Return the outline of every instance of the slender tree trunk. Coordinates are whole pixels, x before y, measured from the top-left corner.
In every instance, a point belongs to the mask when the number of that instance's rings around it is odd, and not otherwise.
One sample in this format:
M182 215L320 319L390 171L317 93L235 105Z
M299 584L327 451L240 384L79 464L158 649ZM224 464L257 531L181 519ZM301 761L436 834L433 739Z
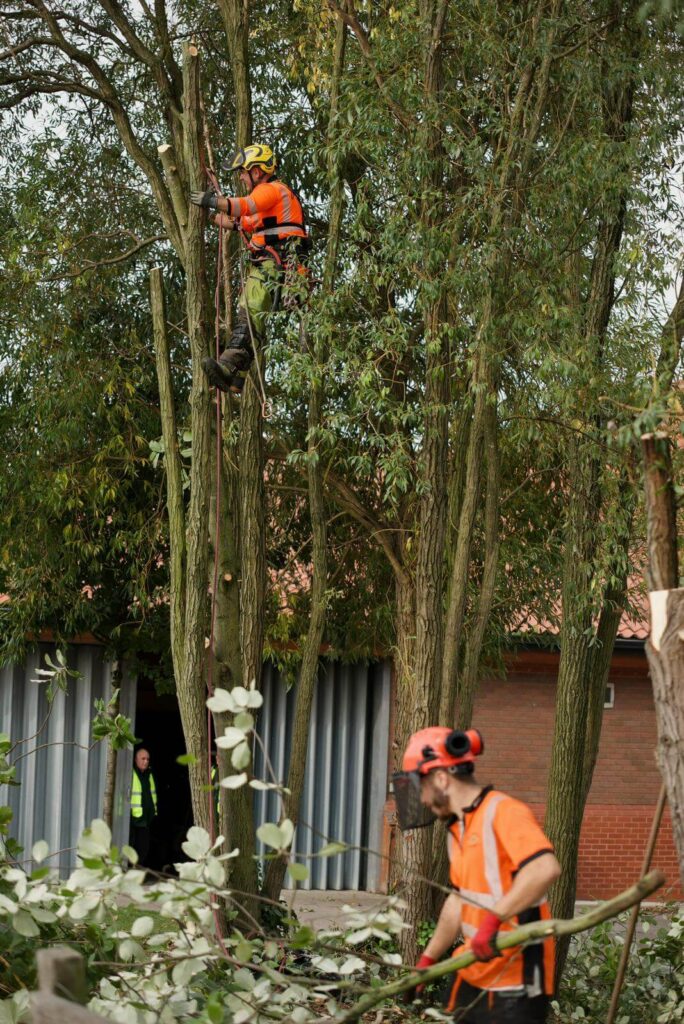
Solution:
M260 685L263 657L264 606L266 580L261 400L249 382L240 401L240 431L237 451L225 444L226 426L234 413L230 399L223 403L223 457L220 483L221 509L218 551L219 566L215 613L214 648L221 676L230 685ZM251 897L258 889L255 833L251 789L243 787L236 790L220 790L220 829L241 852L241 856L230 863L230 884L235 891L245 893L241 904L254 918L258 918L258 905ZM224 23L231 64L235 106L235 145L243 148L252 141L251 90L249 68L249 4L243 0L220 0L219 7ZM230 331L232 315L230 304L231 285L227 246L223 247L222 273L226 308L226 329ZM229 755L218 752L219 768L222 776L232 772ZM219 730L225 724L222 719L215 724Z
M396 704L395 733L393 738L395 770L401 770L401 759L409 738L416 730L431 724L428 713L428 680L416 680L415 669L415 584L407 573L396 580L397 651L395 660L397 697ZM391 888L407 902L405 920L415 926L403 934L401 950L405 963L415 962L419 951L415 927L421 920L430 919L431 891L427 883L420 881L419 876L427 877L432 855L432 828L422 828L403 833L397 830L395 858L391 866Z
M441 676L439 722L448 724L454 721L456 710L456 698L458 691L458 670L461 648L472 540L476 517L480 501L480 483L486 406L489 399L488 390L481 384L475 398L474 412L469 434L465 484L461 505L457 538L449 585L444 637L444 652Z
M107 740L107 750L103 799L103 819L111 830L113 826L113 818L116 772L118 752L111 742ZM120 692L122 677L121 661L119 656L112 662L111 677L111 696L107 706L107 714L110 719L115 719L120 710Z
M161 268L153 268L150 272L150 286L157 376L159 391L167 496L167 509L169 525L170 577L170 626L172 659L176 680L182 679L184 673L185 597L185 514L183 500L181 461L179 449L165 306Z
M297 825L303 792L311 713L327 614L326 594L328 582L327 543L327 524L324 499L324 460L320 451L318 432L321 427L325 389L324 385L328 346L326 339L320 338L315 341L315 356L308 413L307 448L308 453L307 468L312 547L311 613L298 678L295 715L292 725L287 787L291 793L284 800L284 813ZM339 166L331 147L328 171L331 193L328 241L323 283L323 293L330 294L334 286L344 206L344 190ZM337 21L328 133L329 143L333 142L337 132L340 82L343 74L347 30L343 21ZM284 879L285 865L284 859L275 859L269 865L264 886L265 896L278 900ZM300 331L301 347L306 347L306 326L303 320Z
M243 147L252 141L251 91L249 65L249 0L218 0L218 5L224 22L226 38L232 67L232 80L234 92L236 116L235 135L237 146Z
M584 749L584 803L588 798L598 754L606 691L615 643L626 600L628 580L629 553L636 496L627 471L623 472L616 509L608 512L614 522L618 520L620 533L616 541L616 551L607 570L609 581L605 588L593 652L593 665L590 671L588 694L586 735Z
M665 435L642 436L648 531L651 621L651 634L646 647L654 693L658 731L657 760L667 792L680 871L680 878L684 884L684 687L684 588L680 587L677 544L676 502L669 441Z
M435 721L439 712L439 693L438 682L443 652L443 614L444 568L447 513L448 415L448 346L442 328L442 302L431 307L426 319L427 357L425 407L425 436L419 470L422 491L418 519L418 548L416 568L416 621L415 674L416 686L422 689L413 696L429 724Z
M591 597L602 509L601 480L604 454L591 441L577 438L571 442L568 477L568 514L566 523L562 597L562 632L554 733L545 825L563 872L551 891L554 914L570 916L574 907L580 831L588 789L592 750L587 760L587 736L593 732L592 745L598 744L598 704L605 685L605 666L599 673L592 648L592 625L598 611ZM628 193L626 184L615 194L607 194L603 203L596 239L587 299L583 313L587 371L600 374L603 368L603 348L614 300L615 260L621 243ZM616 172L627 173L623 151L627 127L631 120L634 74L630 61L620 75L608 72L608 59L617 57L616 48L624 44L621 32L634 48L638 44L626 32L616 5L616 17L605 45L606 72L603 78L601 98L605 133L613 141ZM561 976L567 952L567 944L558 947L557 978ZM586 417L595 432L601 429L600 414L589 409ZM603 624L611 626L609 614Z
M595 458L587 458L581 443L574 441L572 445L571 462L568 476L569 504L563 568L562 611L562 637L557 686L554 732L547 794L546 829L562 868L562 875L553 889L554 913L558 916L572 916L575 897L578 847L585 797L584 765L591 673L594 664L592 628L594 605L589 599L596 551L596 524L599 519L598 467Z
M476 615L468 634L463 673L457 693L457 725L462 729L470 728L482 649L495 595L499 548L499 512L500 470L498 450L498 422L496 405L490 402L486 411L484 431L484 448L487 468L484 519L484 563Z
M197 758L189 768L194 821L210 831L210 820L205 789L207 784L208 744L206 710L206 666L205 643L208 621L207 578L208 556L209 495L211 466L211 401L206 379L201 367L202 360L208 355L209 322L206 281L204 231L205 215L199 207L190 206L185 234L186 305L192 364L192 384L190 398L192 443L192 458L190 498L186 522L187 557L185 607L185 653L182 676L178 682L177 692L187 749ZM199 56L195 46L185 45L183 75L185 163L191 187L198 190L205 186L201 163L201 127L199 97Z

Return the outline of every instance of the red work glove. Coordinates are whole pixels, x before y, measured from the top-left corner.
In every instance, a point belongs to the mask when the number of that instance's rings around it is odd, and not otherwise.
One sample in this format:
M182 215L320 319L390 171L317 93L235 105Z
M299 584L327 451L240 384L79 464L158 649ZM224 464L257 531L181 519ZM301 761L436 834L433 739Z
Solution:
M500 917L493 912L487 912L478 930L471 940L470 946L473 953L479 961L488 961L500 955L496 945L496 938L501 922Z
M404 994L403 998L405 1003L411 1003L417 996L421 995L424 990L425 986L424 984L419 984L414 988L408 989ZM423 952L419 958L416 965L416 969L424 969L430 967L438 961Z

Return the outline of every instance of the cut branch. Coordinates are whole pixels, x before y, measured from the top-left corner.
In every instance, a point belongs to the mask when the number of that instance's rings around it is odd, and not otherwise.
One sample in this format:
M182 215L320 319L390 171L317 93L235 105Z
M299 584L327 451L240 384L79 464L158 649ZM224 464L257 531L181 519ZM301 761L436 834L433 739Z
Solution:
M666 879L661 871L655 870L639 880L636 884L612 899L600 904L580 917L566 920L556 919L532 923L498 935L497 946L501 950L552 936L556 938L580 933L616 916L653 893L664 884ZM456 957L442 961L429 968L412 972L400 979L387 985L381 986L357 1001L354 1006L333 1018L335 1024L350 1024L384 1000L410 990L419 984L429 984L441 978L451 975L475 962L475 955L469 951Z

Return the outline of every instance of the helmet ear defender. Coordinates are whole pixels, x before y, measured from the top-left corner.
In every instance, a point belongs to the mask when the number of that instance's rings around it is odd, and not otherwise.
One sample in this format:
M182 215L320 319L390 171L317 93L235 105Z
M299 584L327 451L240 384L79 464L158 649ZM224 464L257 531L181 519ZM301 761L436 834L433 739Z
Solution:
M484 742L481 733L476 729L472 729L467 731L453 730L445 739L445 747L448 753L454 757L460 758L471 752L475 757L484 752Z

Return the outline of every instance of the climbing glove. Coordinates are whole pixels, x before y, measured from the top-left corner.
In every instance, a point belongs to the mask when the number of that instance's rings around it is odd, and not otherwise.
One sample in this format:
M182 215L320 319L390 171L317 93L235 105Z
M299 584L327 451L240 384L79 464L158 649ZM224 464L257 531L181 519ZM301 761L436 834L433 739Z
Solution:
M212 188L206 191L192 191L190 194L190 201L195 205L209 209L217 209L217 197L215 192Z
M419 984L412 988L407 990L403 995L403 1002L409 1005L414 999L422 994L425 988L425 984ZM438 961L423 952L416 964L417 970L428 968Z
M487 912L478 930L471 940L470 947L476 958L480 961L487 961L501 955L496 946L496 938L501 922L501 918L493 912Z

